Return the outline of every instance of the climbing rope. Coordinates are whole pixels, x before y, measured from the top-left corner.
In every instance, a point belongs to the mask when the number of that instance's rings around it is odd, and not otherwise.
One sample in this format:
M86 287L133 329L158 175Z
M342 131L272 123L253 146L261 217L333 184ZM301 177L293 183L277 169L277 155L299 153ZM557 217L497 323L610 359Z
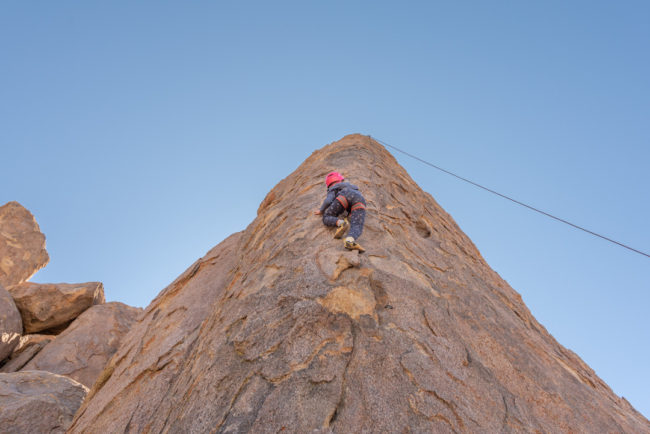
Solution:
M650 254L644 252L636 249L617 241L597 233L558 217L505 195L451 172L429 162L405 151L369 135L368 137L385 146L395 150L427 165L459 179L482 189L506 199L526 208L561 222L595 236L630 250L634 252L650 258Z

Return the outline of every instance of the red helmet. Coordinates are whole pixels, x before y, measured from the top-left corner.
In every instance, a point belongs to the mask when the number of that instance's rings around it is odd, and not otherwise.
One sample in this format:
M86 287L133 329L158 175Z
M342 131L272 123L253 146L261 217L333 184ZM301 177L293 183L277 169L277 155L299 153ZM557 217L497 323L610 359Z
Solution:
M339 182L344 180L344 178L340 173L336 172L330 172L326 177L326 181L325 181L328 188L332 184L336 182Z

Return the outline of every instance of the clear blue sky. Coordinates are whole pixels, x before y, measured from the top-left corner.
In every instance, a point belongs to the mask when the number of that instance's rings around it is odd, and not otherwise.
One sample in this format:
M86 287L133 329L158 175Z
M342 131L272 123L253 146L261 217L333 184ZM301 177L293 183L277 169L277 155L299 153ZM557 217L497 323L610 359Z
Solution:
M317 148L354 132L370 134L492 188L649 252L650 80L650 5L646 1L435 2L52 2L1 2L0 14L0 204L16 199L33 212L46 236L51 263L32 280L42 282L104 281L107 298L143 307L191 263L224 238L250 224L264 195ZM562 344L578 353L619 395L623 395L641 412L650 417L650 328L648 324L650 260L518 207L397 154L397 158L425 191L430 192L474 241L490 265L519 292L536 317Z

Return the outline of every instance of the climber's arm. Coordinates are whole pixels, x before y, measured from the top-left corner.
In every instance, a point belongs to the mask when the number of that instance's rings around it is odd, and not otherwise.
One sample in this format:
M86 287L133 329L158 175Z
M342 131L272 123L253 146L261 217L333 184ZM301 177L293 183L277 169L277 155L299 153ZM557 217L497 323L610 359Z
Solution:
M329 191L326 197L319 210L319 214L322 214L331 204L335 198L335 190L331 190L333 191Z

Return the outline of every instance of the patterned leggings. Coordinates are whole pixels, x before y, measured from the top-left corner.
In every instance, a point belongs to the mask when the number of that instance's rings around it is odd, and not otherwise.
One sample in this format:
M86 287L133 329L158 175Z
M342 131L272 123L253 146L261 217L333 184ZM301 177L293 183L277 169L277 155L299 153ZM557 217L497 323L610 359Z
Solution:
M349 214L350 228L347 236L354 238L356 240L361 236L366 214L365 209L356 209ZM330 206L323 212L323 223L327 226L335 227L340 215L346 210L338 200L334 200Z

